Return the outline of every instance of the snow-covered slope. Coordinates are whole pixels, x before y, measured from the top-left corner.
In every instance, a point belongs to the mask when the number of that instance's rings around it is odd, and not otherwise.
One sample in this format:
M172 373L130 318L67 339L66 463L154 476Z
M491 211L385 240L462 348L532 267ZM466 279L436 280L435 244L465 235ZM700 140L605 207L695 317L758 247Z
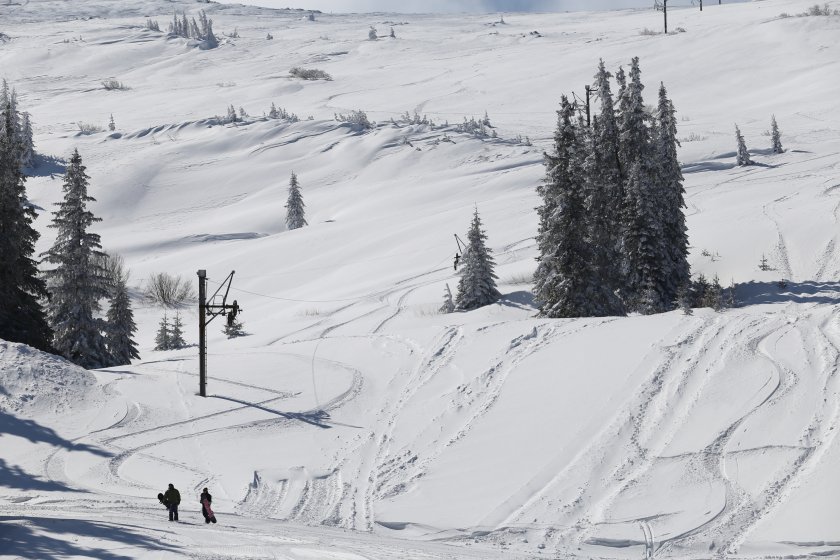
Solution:
M77 146L87 166L104 246L125 256L137 295L150 274L167 271L192 280L201 268L217 283L235 269L233 289L249 336L228 341L215 321L209 330L209 399L197 397L197 348L155 353L152 340L163 311L135 298L142 359L131 366L88 373L8 343L2 350L0 504L18 520L0 527L0 555L37 556L252 558L640 557L651 538L657 556L685 558L832 555L838 550L838 359L840 136L839 17L778 17L805 11L810 2L774 0L670 11L669 24L686 30L669 36L640 34L662 22L655 11L525 15L487 16L325 15L200 3L28 1L1 12L0 72L18 89L21 107L31 113L42 164L26 187L40 209L41 251L52 242L49 209L61 196L62 160ZM694 272L738 283L741 307L722 313L572 320L536 320L529 285L535 254L537 193L561 93L582 92L601 58L612 71L639 55L649 104L663 80L679 112ZM455 290L453 234L463 235L477 206L495 254L503 301L471 313L437 314L447 284ZM172 9L207 10L219 31L241 35L208 52L142 28L147 16L165 25ZM310 226L286 232L283 207L290 173L299 175ZM182 489L184 524L167 527L154 497L170 481ZM500 138L480 140L457 132L453 124L486 111ZM193 506L205 485L213 492L220 525L198 528ZM332 119L333 113L362 109L379 124L369 132ZM735 168L735 122L742 128L757 166ZM287 76L291 66L323 68L334 80L305 82ZM771 113L780 122L786 153L769 154ZM273 102L303 118L295 123L262 118ZM79 135L78 122L105 126L113 113L117 131ZM230 104L252 115L242 123L219 124ZM401 123L404 111L429 115L436 127ZM197 342L195 309L182 309L190 342ZM38 411L16 406L31 393L33 403L68 403ZM393 24L397 39L365 40L371 24L384 36ZM105 91L104 79L120 80L130 89ZM772 270L757 269L763 253ZM26 433L52 434L34 442Z

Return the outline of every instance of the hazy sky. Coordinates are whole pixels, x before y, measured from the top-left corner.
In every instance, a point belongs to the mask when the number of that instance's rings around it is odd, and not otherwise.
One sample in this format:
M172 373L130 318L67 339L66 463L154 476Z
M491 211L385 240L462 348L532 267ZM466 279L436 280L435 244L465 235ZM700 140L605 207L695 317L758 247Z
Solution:
M540 11L593 10L627 8L648 8L653 6L654 0L220 0L224 3L240 3L279 8L289 7L294 8L316 9L326 12L367 12L374 11L419 13L438 12L495 12ZM670 0L670 5L690 5L693 0ZM706 1L710 4L715 3L711 0Z

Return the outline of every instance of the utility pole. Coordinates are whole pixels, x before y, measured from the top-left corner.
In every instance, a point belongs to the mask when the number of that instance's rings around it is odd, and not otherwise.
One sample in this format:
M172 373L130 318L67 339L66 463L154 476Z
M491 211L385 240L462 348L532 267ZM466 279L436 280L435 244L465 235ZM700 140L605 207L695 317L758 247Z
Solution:
M664 32L666 36L668 33L667 10L667 1L669 0L663 0L663 4L664 24Z
M206 270L202 269L197 271L199 283L199 395L206 398L207 367L206 362L207 355L206 342L206 326L219 315L226 314L228 325L231 325L241 310L236 300L231 304L226 303L235 270L231 272L211 297L208 304L206 293L207 279ZM216 298L223 287L227 287L220 303L216 303Z
M700 11L703 11L703 0L700 0Z
M197 271L199 282L199 386L199 392L201 397L206 397L206 302L206 285L207 281L206 274L206 270L202 269Z

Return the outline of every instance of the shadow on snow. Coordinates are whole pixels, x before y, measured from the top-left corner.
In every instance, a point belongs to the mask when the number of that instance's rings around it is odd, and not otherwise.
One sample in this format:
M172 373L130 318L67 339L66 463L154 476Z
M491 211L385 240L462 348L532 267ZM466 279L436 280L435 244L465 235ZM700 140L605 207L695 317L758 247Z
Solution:
M326 411L322 410L303 412L285 412L266 407L261 405L222 395L209 395L213 398L217 398L244 405L286 418L286 419L295 420L326 429L332 428L332 426L323 422L331 417Z
M73 557L96 558L102 560L129 560L135 557L118 553L113 551L130 546L151 550L178 552L178 548L147 536L134 529L115 524L83 520L22 516L0 516L0 549L3 555L31 559L46 560ZM90 546L84 546L74 541L81 538L88 538L106 544L112 544L112 550ZM68 540L62 540L59 536L66 536Z
M737 296L742 306L772 303L784 303L788 302L805 303L840 304L840 282L826 282L807 281L797 283L788 281L786 287L780 287L777 282L751 282L737 285Z

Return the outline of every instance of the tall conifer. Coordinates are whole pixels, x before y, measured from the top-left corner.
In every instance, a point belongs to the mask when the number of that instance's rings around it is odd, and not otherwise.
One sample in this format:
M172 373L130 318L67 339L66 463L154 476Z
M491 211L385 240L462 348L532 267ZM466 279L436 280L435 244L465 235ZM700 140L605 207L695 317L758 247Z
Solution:
M690 281L690 267L688 261L689 245L684 210L686 206L684 196L683 177L677 155L678 144L675 111L672 101L668 98L665 86L660 84L655 144L661 214L662 234L666 261L663 267L661 282L662 302L668 307L677 300L679 289Z
M46 298L47 292L45 284L38 276L37 262L32 258L39 235L32 225L37 216L26 198L24 176L21 172L17 146L14 137L14 125L11 111L0 106L2 127L0 127L0 337L8 341L24 343L42 350L50 350L52 334L39 300Z
M96 368L108 365L109 355L103 334L105 328L104 321L96 316L100 309L99 301L109 295L108 280L101 264L104 257L101 247L99 235L88 231L89 227L99 220L87 208L87 204L96 200L88 194L88 178L78 150L74 150L64 178L64 200L59 204L50 227L56 228L58 233L52 248L44 254L46 261L56 267L46 272L51 299L47 312L54 332L53 346L58 352L69 360L85 368Z

